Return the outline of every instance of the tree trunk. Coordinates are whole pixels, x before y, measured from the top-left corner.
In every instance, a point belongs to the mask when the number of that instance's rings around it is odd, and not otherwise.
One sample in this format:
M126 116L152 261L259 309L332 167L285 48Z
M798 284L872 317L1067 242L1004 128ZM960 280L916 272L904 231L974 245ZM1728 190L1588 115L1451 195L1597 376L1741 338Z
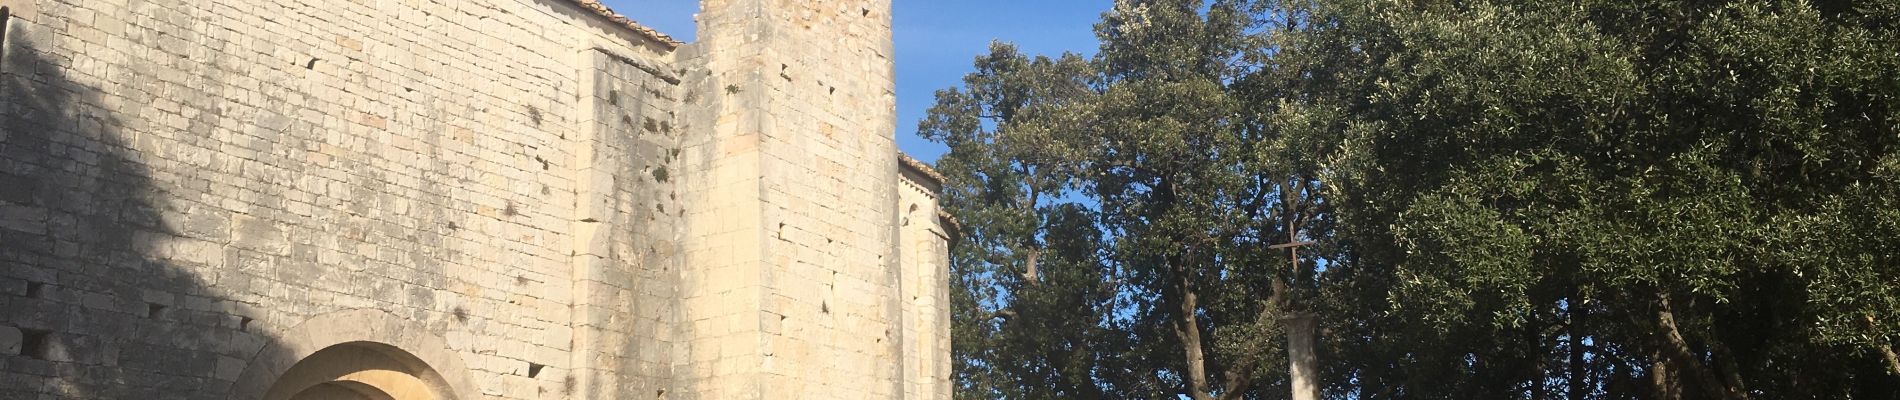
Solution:
M1900 377L1900 354L1896 354L1895 350L1887 344L1885 340L1881 334L1874 316L1870 315L1865 315L1864 321L1870 335L1874 341L1873 346L1887 363L1888 371L1893 376Z
M1537 317L1537 313L1533 310L1528 319L1524 333L1528 345L1536 348L1532 358L1530 371L1526 373L1530 386L1530 399L1535 400L1548 400L1550 393L1546 378L1549 370L1548 357L1542 356L1551 350L1543 340L1544 325Z
M1606 364L1607 367L1603 382L1606 396L1602 397L1608 399L1624 399L1629 397L1624 396L1623 387L1623 372L1620 367L1620 363L1611 362Z
M1182 339L1182 345L1187 363L1186 379L1189 385L1189 395L1196 400L1212 400L1208 390L1206 367L1197 315L1198 299L1190 277L1185 268L1176 263L1175 270L1177 278L1176 287L1180 295L1176 332Z
M1037 237L1039 233L1044 233L1048 223L1046 219L1041 221L1031 235L1025 240L1026 256L1025 270L1022 275L1026 282L1032 286L1039 286L1040 282L1039 260L1043 251L1043 247ZM1032 189L1027 196L1027 203L1019 203L1018 208L1035 213L1039 204L1042 192ZM1040 180L1040 174L1032 173L1025 164L1022 171L1031 188L1037 187L1035 183Z
M1043 250L1038 246L1032 244L1027 252L1026 259L1026 268L1024 274L1024 280L1032 286L1040 286L1039 269L1039 259Z
M1255 369L1250 367L1259 362L1258 355L1264 351L1257 348L1243 355L1241 360L1226 372L1226 381L1223 385L1219 400L1233 400L1243 398L1253 383ZM1283 302L1283 290L1277 289L1274 293L1269 295L1256 319L1258 321L1265 321L1278 316L1278 305ZM1281 287L1280 283L1276 279L1275 288Z
M1741 373L1741 368L1734 353L1725 345L1718 342L1712 346L1720 372L1726 386L1727 390L1744 394L1747 394L1747 387L1744 382Z
M1079 383L1077 378L1065 379L1065 386L1072 388L1068 393L1079 394L1081 398L1101 399L1108 398L1099 385L1086 373L1074 375L1081 381ZM1077 341L1076 345L1070 356L1077 359L1087 359L1092 357L1093 351L1090 340L1084 338Z
M1900 356L1892 349L1884 345L1877 345L1875 347L1887 362L1889 370L1888 372L1894 376L1900 377Z
M1662 341L1662 350L1666 359L1681 369L1680 374L1693 379L1696 386L1706 390L1711 398L1722 398L1734 400L1745 400L1750 398L1738 388L1728 386L1712 371L1700 361L1682 335L1674 317L1672 301L1666 292L1658 292L1657 324Z
M1590 375L1586 364L1586 353L1584 341L1585 335L1584 323L1586 319L1587 309L1584 304L1585 302L1578 293L1582 291L1574 291L1568 304L1569 318L1567 330L1569 338L1569 362L1568 399L1586 399L1590 389L1589 381Z
M1679 386L1659 348L1651 351L1652 365L1649 372L1656 394L1656 400L1680 400Z

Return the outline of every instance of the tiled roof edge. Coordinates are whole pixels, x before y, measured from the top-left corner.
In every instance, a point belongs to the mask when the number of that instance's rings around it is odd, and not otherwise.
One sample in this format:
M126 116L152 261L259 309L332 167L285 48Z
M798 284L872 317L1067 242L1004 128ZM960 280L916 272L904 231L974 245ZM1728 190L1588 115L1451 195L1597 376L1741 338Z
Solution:
M910 156L900 151L898 154L899 162L903 167L910 169L932 180L940 186L946 182L946 178L929 165Z
M962 224L956 217L947 211L939 211L938 216L945 226L946 234L951 237L951 242L957 242L956 238L960 237L962 230Z
M618 24L636 33L652 39L662 44L670 50L683 45L684 43L668 35L641 24L616 12L598 0L567 0L608 20Z
M929 165L900 151L898 157L901 167L912 171L928 179L933 180L939 188L946 182L946 178ZM952 214L946 211L940 210L937 216L945 225L948 235L954 239L962 229L961 222Z

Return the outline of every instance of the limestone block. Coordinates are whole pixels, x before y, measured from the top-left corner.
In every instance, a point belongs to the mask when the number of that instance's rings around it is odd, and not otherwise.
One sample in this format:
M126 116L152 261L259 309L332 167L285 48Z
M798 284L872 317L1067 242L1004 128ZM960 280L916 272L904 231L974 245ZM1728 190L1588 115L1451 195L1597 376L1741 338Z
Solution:
M0 326L0 355L20 355L22 348L23 332L17 328L9 326Z

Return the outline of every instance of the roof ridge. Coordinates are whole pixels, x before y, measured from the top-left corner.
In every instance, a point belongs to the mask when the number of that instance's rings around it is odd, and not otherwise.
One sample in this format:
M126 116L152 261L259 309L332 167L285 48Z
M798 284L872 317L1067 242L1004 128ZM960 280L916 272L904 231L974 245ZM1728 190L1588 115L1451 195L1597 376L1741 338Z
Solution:
M637 33L660 42L669 49L675 49L685 44L671 36L641 24L618 13L598 0L567 0L604 18L621 25Z

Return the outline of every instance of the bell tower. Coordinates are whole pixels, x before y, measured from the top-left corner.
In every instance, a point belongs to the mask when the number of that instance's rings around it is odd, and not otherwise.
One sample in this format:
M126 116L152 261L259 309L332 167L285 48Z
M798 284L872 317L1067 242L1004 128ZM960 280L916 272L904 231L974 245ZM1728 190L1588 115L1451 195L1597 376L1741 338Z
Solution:
M890 0L703 0L697 42L681 50L676 59L686 70L682 121L691 121L683 146L685 223L685 260L681 280L685 348L676 371L684 388L704 398L765 399L788 398L898 398L903 396L903 317L898 259L898 155L895 143L895 109Z

